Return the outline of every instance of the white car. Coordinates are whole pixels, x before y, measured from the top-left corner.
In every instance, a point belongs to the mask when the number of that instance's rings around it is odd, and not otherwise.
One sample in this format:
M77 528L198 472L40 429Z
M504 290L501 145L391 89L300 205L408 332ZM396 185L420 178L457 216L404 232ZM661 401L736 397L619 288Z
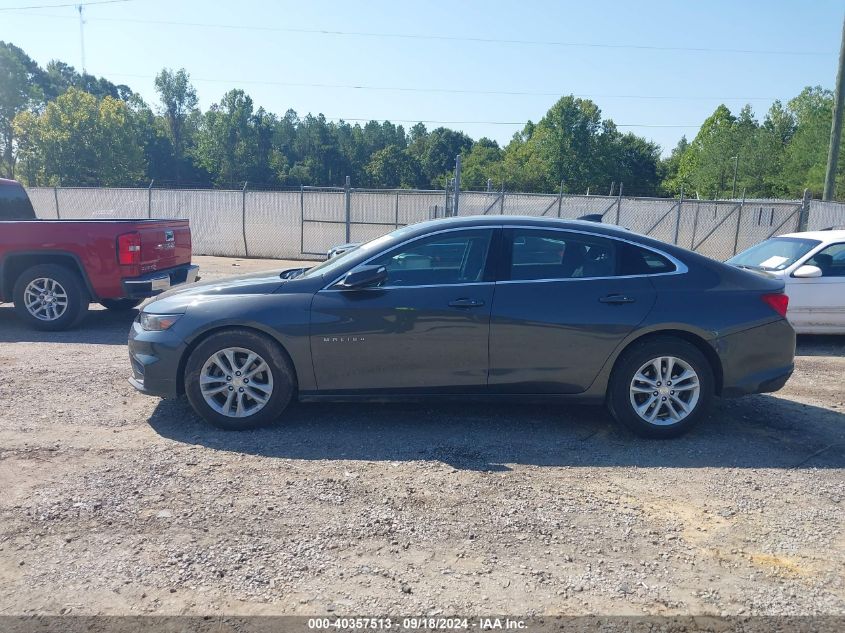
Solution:
M788 234L769 239L746 250L729 259L727 263L743 268L761 271L782 278L785 283L785 291L789 298L787 317L798 334L845 334L845 230L823 230Z

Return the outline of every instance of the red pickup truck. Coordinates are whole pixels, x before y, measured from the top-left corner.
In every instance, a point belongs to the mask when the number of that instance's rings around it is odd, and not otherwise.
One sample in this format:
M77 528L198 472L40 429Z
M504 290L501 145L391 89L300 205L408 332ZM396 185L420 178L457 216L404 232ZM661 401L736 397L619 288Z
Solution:
M130 310L144 299L157 294L176 284L196 281L198 267L191 264L191 236L188 220L38 220L23 186L15 181L0 179L0 302L12 300L20 317L34 327L44 330L62 330L77 324L85 315L90 302L95 301L112 310Z

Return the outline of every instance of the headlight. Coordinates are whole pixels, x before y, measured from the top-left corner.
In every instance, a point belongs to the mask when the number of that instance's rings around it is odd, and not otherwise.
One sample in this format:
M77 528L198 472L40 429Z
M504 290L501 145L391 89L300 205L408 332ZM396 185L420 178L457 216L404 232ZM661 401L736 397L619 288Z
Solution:
M142 328L147 331L163 331L168 329L183 315L179 314L154 314L141 312L139 316L139 322Z

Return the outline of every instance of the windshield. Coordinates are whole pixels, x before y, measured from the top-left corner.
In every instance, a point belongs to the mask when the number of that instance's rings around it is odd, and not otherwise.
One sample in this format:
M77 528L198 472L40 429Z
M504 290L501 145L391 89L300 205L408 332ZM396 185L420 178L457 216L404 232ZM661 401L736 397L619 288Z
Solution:
M402 236L410 230L409 227L403 227L392 232L353 248L341 254L327 260L305 271L301 276L303 278L308 278L316 276L329 274L342 267L350 261L350 257L371 254L375 254L383 247L398 237Z
M727 260L726 263L741 267L745 267L766 270L778 271L786 269L820 243L816 240L801 238L780 237L767 240L748 249Z

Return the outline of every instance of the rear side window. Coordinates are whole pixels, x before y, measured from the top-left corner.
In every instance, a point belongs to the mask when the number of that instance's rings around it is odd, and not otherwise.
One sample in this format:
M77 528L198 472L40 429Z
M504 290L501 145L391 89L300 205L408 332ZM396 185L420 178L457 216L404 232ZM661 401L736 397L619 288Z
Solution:
M658 274L670 272L674 272L676 269L675 265L665 257L653 251L627 243L622 243L620 250L619 265L618 274L624 276Z
M533 280L610 277L615 276L617 250L615 241L600 237L563 231L553 231L517 228L513 230L511 244L510 280Z
M5 220L30 220L35 219L35 214L33 208L23 187L17 183L7 184L0 183L0 221Z

